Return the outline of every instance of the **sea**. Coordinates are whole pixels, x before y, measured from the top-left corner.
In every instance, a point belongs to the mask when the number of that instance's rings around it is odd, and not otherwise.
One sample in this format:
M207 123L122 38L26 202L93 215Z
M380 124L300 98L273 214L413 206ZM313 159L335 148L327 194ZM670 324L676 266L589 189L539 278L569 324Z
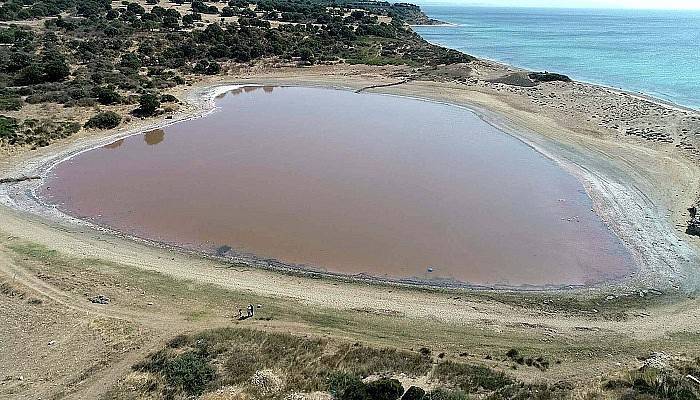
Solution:
M632 92L637 92L694 109L700 109L700 11L674 10L633 10L475 7L422 4L421 8L432 18L447 22L454 26L428 26L414 27L415 31L430 42L480 57L532 70L562 73L576 80L608 86Z

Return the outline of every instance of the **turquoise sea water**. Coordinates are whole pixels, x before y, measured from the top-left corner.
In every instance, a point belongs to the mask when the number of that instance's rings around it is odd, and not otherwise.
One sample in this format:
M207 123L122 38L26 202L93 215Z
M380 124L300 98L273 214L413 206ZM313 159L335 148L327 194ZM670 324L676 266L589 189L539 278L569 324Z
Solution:
M423 5L422 8L430 17L455 24L455 27L415 27L416 31L428 41L478 56L533 70L544 70L566 74L577 80L600 84L646 94L700 110L700 11L556 9L437 6Z

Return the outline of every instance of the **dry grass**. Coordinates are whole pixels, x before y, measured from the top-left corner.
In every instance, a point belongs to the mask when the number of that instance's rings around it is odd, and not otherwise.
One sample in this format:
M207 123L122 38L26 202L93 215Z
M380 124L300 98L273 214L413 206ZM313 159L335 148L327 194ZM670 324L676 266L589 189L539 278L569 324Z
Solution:
M574 388L573 384L525 384L502 372L482 366L452 361L439 361L424 353L390 348L379 348L326 339L240 328L219 328L191 335L180 335L171 340L164 348L152 354L144 361L134 366L134 372L109 393L107 399L128 398L175 398L219 393L236 387L236 396L263 399L283 398L295 393L330 392L338 399L394 399L405 390L394 376L425 377L436 384L437 388L427 393L423 399L464 399L471 395L495 400L519 398L562 399L569 398ZM378 380L363 381L369 377L385 377Z
M139 396L158 398L176 395L199 395L206 391L211 392L230 386L241 387L245 393L258 398L275 398L281 394L304 393L328 390L328 379L339 374L347 374L359 379L374 375L395 375L422 376L428 373L432 365L432 360L416 352L387 348L375 348L354 344L332 342L324 339L303 337L290 334L268 332L250 329L222 328L209 330L193 335L180 335L171 340L164 349L152 354L144 361L134 366L134 370L142 376L156 377L151 380L154 384L127 387L123 385L111 393L109 398L121 398L124 391L137 392Z

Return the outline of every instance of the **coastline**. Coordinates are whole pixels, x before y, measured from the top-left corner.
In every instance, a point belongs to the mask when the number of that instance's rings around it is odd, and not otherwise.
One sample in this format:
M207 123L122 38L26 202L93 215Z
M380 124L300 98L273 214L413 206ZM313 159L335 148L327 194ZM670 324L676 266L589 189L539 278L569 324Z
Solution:
M299 276L316 277L347 281L353 281L409 287L418 287L422 289L446 289L540 291L552 291L596 288L603 286L625 286L624 278L589 284L554 284L536 285L530 284L510 285L506 283L496 284L464 282L446 279L434 280L426 280L411 277L395 278L376 276L363 273L353 274L329 271L320 266L287 263L283 261L259 256L254 254L234 253L230 256L219 256L203 251L132 235L70 215L45 202L36 194L36 190L44 183L44 178L59 164L69 160L78 155L95 149L124 138L141 134L146 131L165 127L193 119L202 118L218 110L215 99L228 91L244 87L264 87L266 82L241 84L234 82L202 87L189 95L187 102L194 105L197 111L172 120L160 119L152 124L83 142L77 142L62 151L37 160L31 160L29 170L20 164L18 171L10 172L11 175L23 175L40 176L40 179L22 183L23 190L13 195L0 186L0 202L6 206L40 215L56 223L65 223L81 226L151 246L210 259ZM466 110L505 134L511 136L566 170L581 179L570 167L565 166L564 162L527 139L516 130L499 127L498 116L487 117L488 111L478 109L468 105L432 100L425 97L376 92L374 95L390 96L448 105ZM292 83L286 86L315 87L332 90L357 91L351 87L320 85L296 85ZM381 89L388 86L362 88L366 90Z
M667 97L662 93L647 92L643 90L626 89L611 83L604 83L569 75L571 79L576 82L608 89L638 97L662 105L692 112L700 112L700 104L693 105L683 104L679 103L670 96ZM547 66L541 66L537 67L526 65L512 64L505 61L499 60L483 54L474 54L467 50L460 50L435 42L429 41L430 43L434 45L451 49L472 55L480 60L487 61L520 71L526 71L530 72L543 71L555 72L565 74L570 74L566 71L555 71L549 70ZM434 27L438 28L445 27L457 27L461 24L441 20L441 24L423 24L409 25L412 27ZM432 17L426 13L427 18L433 18ZM421 36L424 40L428 41L425 37Z
M572 152L549 141L542 141L542 135L524 126L513 125L506 115L471 102L434 98L430 91L422 90L404 91L409 83L396 86L367 89L372 92L441 102L468 109L490 124L525 143L560 165L582 182L600 217L626 245L634 257L639 270L632 276L620 282L609 281L591 286L533 287L523 287L480 285L425 285L426 282L404 281L386 281L379 278L350 276L310 271L301 271L296 267L257 258L243 257L232 261L260 268L282 271L295 275L320 276L336 279L354 279L358 281L438 288L455 288L547 291L564 289L575 290L604 290L633 291L641 289L651 289L665 291L671 287L693 292L697 286L693 283L687 286L677 282L684 280L673 276L672 271L664 270L658 266L675 256L664 251L650 257L656 246L641 240L643 235L628 235L626 229L639 221L625 221L630 204L636 204L640 210L644 210L644 196L637 198L621 198L622 190L605 177L571 160ZM342 82L326 79L319 82L308 82L303 76L295 79L248 76L242 79L248 83L230 80L197 87L187 96L191 109L170 120L163 119L129 130L102 134L87 140L73 142L57 154L53 151L43 157L31 158L10 171L14 174L30 174L43 175L56 164L79 153L121 138L188 119L201 117L215 110L214 99L217 95L238 85L267 84L328 87L337 89L354 90L358 86L345 86ZM24 187L13 195L7 192L8 185L2 186L2 201L5 205L40 214L55 223L76 223L85 226L86 222L68 217L49 207L38 208L31 187L38 187L40 181L12 185ZM672 233L662 229L663 223L646 227L645 233L652 229L658 232L650 237L665 237L669 244L674 240ZM130 238L149 245L154 245L169 249L175 248L137 238ZM644 218L636 214L633 219ZM104 229L97 229L107 234ZM690 253L685 249L683 254Z

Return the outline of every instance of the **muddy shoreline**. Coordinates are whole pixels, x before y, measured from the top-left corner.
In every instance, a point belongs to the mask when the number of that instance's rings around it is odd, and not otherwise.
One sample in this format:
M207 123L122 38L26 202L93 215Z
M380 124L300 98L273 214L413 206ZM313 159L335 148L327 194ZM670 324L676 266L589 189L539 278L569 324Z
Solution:
M670 277L667 271L663 271L651 263L656 261L646 253L648 247L630 242L625 236L621 224L615 218L619 217L619 207L627 202L614 199L612 194L604 192L605 184L594 174L551 148L551 143L542 143L542 136L521 126L511 126L499 113L470 104L436 100L418 95L387 93L387 88L378 92L375 88L370 92L388 94L446 103L467 109L495 127L516 138L557 163L582 182L598 214L604 221L623 241L635 259L638 269L634 275L619 281L609 281L591 286L540 286L474 285L451 282L428 282L416 280L397 280L372 277L364 275L354 276L315 270L248 255L220 258L201 252L197 252L125 235L64 214L53 208L42 203L33 193L42 181L25 182L0 187L0 199L5 206L39 215L52 223L80 225L150 245L176 250L253 267L307 276L422 287L521 290L606 289L631 290L646 288L661 290L670 289L661 283ZM168 120L163 119L138 128L79 141L56 153L30 158L7 171L7 176L32 175L44 175L55 165L80 153L125 137L138 134L144 131L170 125L187 119L198 118L216 110L214 100L218 95L235 87L259 84L281 84L251 77L250 83L230 84L223 83L199 88L188 94L187 103L194 107ZM308 82L298 82L298 86L311 86L350 90L357 89L333 84L312 84ZM293 86L295 82L287 82Z
M440 289L503 290L539 291L583 289L587 285L518 285L496 284L492 285L476 284L445 279L441 280L424 280L412 278L386 278L362 273L351 274L328 271L321 266L287 263L275 259L260 257L254 254L230 251L231 255L218 256L211 253L129 234L62 212L55 207L44 202L35 192L44 182L44 178L57 165L85 152L104 146L121 139L189 120L204 117L218 110L215 100L221 94L241 87L264 86L263 83L232 83L217 85L200 89L190 95L187 102L196 106L196 111L190 112L169 120L161 119L142 127L110 135L77 142L58 153L29 160L8 173L12 176L16 174L34 174L31 182L23 180L12 184L22 184L22 189L11 193L9 185L0 186L0 203L12 208L37 215L54 223L81 226L111 235L151 246L242 266L256 268L298 276L401 286ZM464 106L417 97L405 96L397 96L458 107L473 113L486 122L492 124L483 115L474 110ZM316 87L325 89L355 91L349 87L321 85L302 85L306 87ZM521 138L513 136L538 152L537 148ZM382 85L377 87L368 87L363 89L380 89L387 86ZM607 281L604 284L617 284L623 282ZM548 158L558 161L543 153ZM390 94L381 95L394 96Z

